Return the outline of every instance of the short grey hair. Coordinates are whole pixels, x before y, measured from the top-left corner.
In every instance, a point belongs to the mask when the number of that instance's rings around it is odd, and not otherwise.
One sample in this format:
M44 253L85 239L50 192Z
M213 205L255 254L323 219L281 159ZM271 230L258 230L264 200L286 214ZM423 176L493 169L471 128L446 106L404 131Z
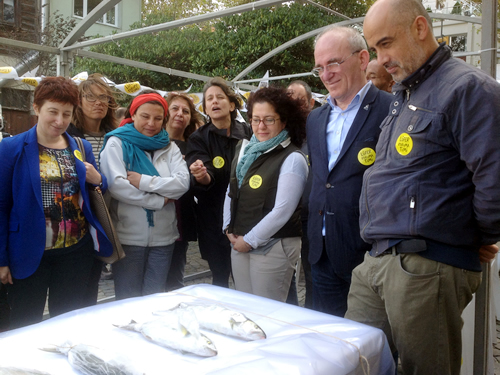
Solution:
M314 47L320 38L326 34L332 32L339 34L343 34L346 38L350 47L353 52L356 51L367 50L368 48L367 44L364 38L359 31L351 27L340 26L332 25L323 30L320 34L317 35L314 41Z

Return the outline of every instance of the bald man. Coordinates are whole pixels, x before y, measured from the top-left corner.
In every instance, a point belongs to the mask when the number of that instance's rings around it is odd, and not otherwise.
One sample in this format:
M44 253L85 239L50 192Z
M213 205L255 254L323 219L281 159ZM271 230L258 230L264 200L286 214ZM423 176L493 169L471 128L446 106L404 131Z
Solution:
M391 89L395 82L390 74L386 70L382 65L378 64L377 59L370 61L367 67L366 72L366 79L371 81L379 89L391 93Z
M364 34L370 48L377 53L377 60L396 80L388 117L383 122L374 165L364 174L360 205L361 237L372 246L361 264L353 272L346 317L385 330L392 349L399 352L404 374L459 374L461 365L461 314L481 282L481 261L489 261L499 249L494 244L500 240L500 85L483 72L452 56L451 49L443 43L439 45L432 33L431 19L419 0L379 0L369 9L364 22Z

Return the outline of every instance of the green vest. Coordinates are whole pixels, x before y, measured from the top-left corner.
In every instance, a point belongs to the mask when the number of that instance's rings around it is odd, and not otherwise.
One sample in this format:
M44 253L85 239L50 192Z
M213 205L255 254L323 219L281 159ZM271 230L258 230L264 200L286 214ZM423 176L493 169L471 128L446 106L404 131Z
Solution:
M236 176L236 168L238 161L238 156L241 148L242 142L240 142L237 147L231 170L229 198L231 198L231 221L228 228L228 232L238 235L245 235L256 225L274 208L280 169L285 159L293 152L301 150L291 143L285 149L280 145L268 153L263 154L254 161L244 177L241 187L238 189L238 182ZM293 214L286 224L270 238L300 237L302 234L302 228L300 214L301 206L300 201Z

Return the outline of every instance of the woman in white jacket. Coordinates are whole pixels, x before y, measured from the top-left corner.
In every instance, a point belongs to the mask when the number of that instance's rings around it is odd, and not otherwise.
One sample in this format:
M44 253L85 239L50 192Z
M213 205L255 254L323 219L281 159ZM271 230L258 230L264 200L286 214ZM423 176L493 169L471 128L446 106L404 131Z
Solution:
M113 264L116 299L120 299L156 293L165 291L165 284L169 269L175 241L178 237L174 200L180 198L189 188L189 174L186 164L178 147L170 141L165 128L168 105L161 95L154 93L148 93L137 96L130 105L120 128L106 134L100 157L101 172L108 178L108 189L111 195L110 213L127 257Z

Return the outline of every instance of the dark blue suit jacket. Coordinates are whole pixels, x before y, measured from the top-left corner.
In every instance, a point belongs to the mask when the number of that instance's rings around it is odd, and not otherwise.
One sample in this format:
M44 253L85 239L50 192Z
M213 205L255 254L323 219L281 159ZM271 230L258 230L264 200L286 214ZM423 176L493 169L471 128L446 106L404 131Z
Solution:
M369 158L374 155L377 141L381 130L380 125L388 113L392 95L377 89L373 84L366 94L358 112L348 133L336 164L330 172L328 168L328 159L326 131L331 107L328 103L310 113L307 122L307 140L309 151L309 158L312 169L312 188L309 200L309 221L308 225L309 249L309 260L311 264L316 264L320 259L323 249L323 216L325 216L325 249L335 271L344 273L351 272L353 268L362 262L364 254L371 247L360 238L359 217L359 201L364 171L375 161Z
M35 126L28 131L13 137L3 139L0 145L0 266L8 266L13 277L19 279L25 278L33 274L38 267L44 252L46 236L46 226L42 200L39 154L36 130ZM80 186L81 196L81 206L84 216L92 227L89 228L94 240L94 248L103 256L108 256L112 254L112 246L99 223L92 214L89 201L88 189L86 185L86 167L82 161L75 157L76 168ZM83 139L87 161L96 167L91 145ZM74 155L79 153L76 141L65 132L65 136ZM102 175L103 189L107 188L106 178Z

